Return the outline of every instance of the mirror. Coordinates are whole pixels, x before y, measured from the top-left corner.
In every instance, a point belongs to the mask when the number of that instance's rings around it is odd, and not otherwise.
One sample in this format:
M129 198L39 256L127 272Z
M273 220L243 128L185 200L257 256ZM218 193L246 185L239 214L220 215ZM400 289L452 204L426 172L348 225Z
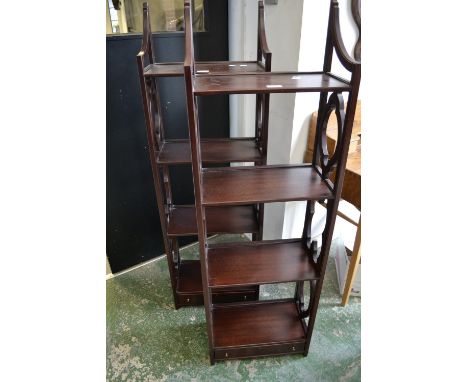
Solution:
M151 19L151 28L153 32L174 32L183 30L183 18L184 0L106 0L106 18L106 34L113 34L142 33L143 21L143 4L145 1L149 4ZM205 31L205 13L204 0L194 0L192 13L193 17L193 28L194 32L198 32Z

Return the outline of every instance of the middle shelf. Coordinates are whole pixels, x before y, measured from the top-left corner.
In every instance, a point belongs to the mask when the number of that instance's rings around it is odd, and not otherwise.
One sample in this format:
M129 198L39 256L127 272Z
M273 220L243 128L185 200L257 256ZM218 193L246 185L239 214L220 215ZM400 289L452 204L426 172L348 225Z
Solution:
M203 291L201 271L201 265L199 260L181 260L177 274L176 294L180 304L184 306L191 305L195 306L203 304ZM253 301L258 300L258 295L259 291L258 286L247 286L245 287L237 287L224 289L222 288L218 289L212 294L213 302L216 303L223 303L239 301Z
M259 231L259 227L254 206L250 205L244 206L208 207L206 210L206 217L208 234L222 234L227 233L234 234L255 233ZM174 205L169 212L169 218L167 228L167 236L183 236L198 235L195 206L191 205Z
M208 246L207 254L208 262L208 287L215 288L237 286L244 286L256 284L266 284L319 279L319 273L309 254L310 250L305 247L301 239L289 239L287 240L257 241L249 242L216 244Z
M254 162L262 161L261 154L257 146L255 138L213 138L211 139L201 139L201 147L202 159L204 163ZM158 161L161 164L191 164L191 156L190 141L187 139L172 139L170 140L165 140L160 150Z
M256 203L278 202L285 201L330 199L334 197L329 181L323 180L315 168L310 165L285 165L283 166L250 166L219 168L204 168L202 172L202 204L206 206L237 205Z

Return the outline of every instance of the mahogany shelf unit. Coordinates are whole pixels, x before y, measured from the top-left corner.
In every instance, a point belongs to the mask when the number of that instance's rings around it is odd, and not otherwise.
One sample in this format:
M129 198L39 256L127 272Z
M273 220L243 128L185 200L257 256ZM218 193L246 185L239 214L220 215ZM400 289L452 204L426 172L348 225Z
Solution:
M141 49L137 56L137 62L144 109L150 160L173 293L175 307L203 304L203 292L200 260L181 260L178 237L198 235L198 230L195 206L178 205L173 202L169 166L192 164L190 139L166 139L159 93L159 79L166 77L184 77L184 62L157 63L154 57L148 3L143 4L143 36ZM257 97L255 137L245 138L202 139L201 148L202 162L209 164L227 164L237 162L248 162L257 165L266 164L268 123L269 95ZM221 233L238 234L251 233L254 240L261 240L263 228L263 203L253 203L249 205L207 208L206 218L209 235ZM262 73L271 71L271 55L266 42L264 23L264 9L262 1L258 8L258 48L257 61L228 61L198 62L194 63L194 70L200 75L208 74L227 75L231 74ZM259 285L251 285L240 288L236 287L219 289L214 294L213 301L220 302L245 301L257 300L259 295Z
M221 360L285 354L308 353L326 268L343 181L359 89L361 72L360 62L349 56L344 46L340 30L338 1L331 0L323 69L315 72L282 72L218 73L213 70L201 73L194 61L191 0L185 0L184 7L185 29L185 49L184 72L189 128L192 171L195 194L195 204L201 266L201 274L209 347L210 363ZM320 92L317 126L312 163L304 165L265 165L224 168L206 168L204 159L208 157L201 140L196 97L220 94L257 94L257 98L266 97L271 93L293 93L298 92ZM271 202L300 201L307 201L302 237L294 239L262 240L213 245L206 241L211 230L210 217L214 208L229 208ZM218 290L231 287L244 288L252 285L280 283L294 282L296 286L294 296L288 299L221 304L216 301ZM320 250L310 236L312 219L316 202L326 200L326 222ZM329 115L334 112L338 122L338 137L334 152L329 154L326 143L326 133ZM330 73L334 52L351 77L349 81ZM306 282L310 287L310 303L305 307L304 290ZM261 122L268 124L268 112ZM346 109L343 94L348 94Z

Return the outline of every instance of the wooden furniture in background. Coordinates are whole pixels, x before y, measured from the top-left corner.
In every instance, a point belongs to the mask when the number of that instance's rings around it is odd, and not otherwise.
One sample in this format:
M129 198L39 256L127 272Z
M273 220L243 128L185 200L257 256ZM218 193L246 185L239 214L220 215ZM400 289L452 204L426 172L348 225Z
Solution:
M354 56L356 60L360 61L361 59L361 0L351 0L351 10L354 22L355 22L358 29L358 37L353 50Z
M340 199L342 190L360 82L361 65L346 52L340 31L338 1L331 0L323 69L316 72L199 73L193 58L194 53L190 0L185 0L185 57L184 66L192 164L205 312L206 317L210 362L229 359L288 354L308 354ZM304 165L255 166L228 168L206 168L203 159L203 142L200 138L200 130L197 109L197 97L221 94L257 94L257 99L271 93L293 93L298 92L320 92L318 119L311 162ZM214 207L220 208L292 200L308 200L302 238L260 241L212 245L207 242L208 228L208 211ZM219 288L236 287L285 282L296 282L295 296L286 299L220 304L213 299ZM327 200L327 216L320 252L310 237L310 227L316 201ZM334 111L338 120L336 152L329 154L326 146L328 118ZM330 73L334 51L343 66L351 73L350 82ZM310 290L310 302L306 308L304 300L304 288L307 283ZM348 105L344 105L342 92L348 93ZM269 118L262 108L263 123Z
M347 161L341 198L355 206L360 212L361 208L361 100L357 104ZM351 259L347 274L342 300L342 305L345 306L348 302L352 287L360 260L361 254L360 246L361 242L361 217L357 222L339 210L336 214L357 227L353 249L351 255ZM337 144L338 132L338 125L336 116L331 115L328 124L327 135L326 139L329 152L333 153ZM305 163L311 161L313 150L313 137L315 137L317 126L317 112L314 112L311 117L308 138L308 144L304 159ZM332 173L331 179L335 178ZM324 207L327 206L323 203Z
M361 208L361 102L358 100L355 117L351 142L346 167L343 188L341 198L355 206L360 212ZM357 222L345 214L338 211L338 215L357 227L353 248L351 254L351 258L346 278L342 299L342 305L344 306L348 303L351 291L360 261L361 255L361 216ZM327 133L327 141L331 152L333 152L336 146L337 134L336 135L337 126L336 122L330 126Z
M173 202L169 166L192 164L192 154L189 139L166 139L158 88L158 80L165 77L184 77L184 66L182 62L173 62L157 63L154 57L148 3L143 4L143 36L141 49L137 56L137 61L144 108L150 160L171 281L176 309L182 306L199 305L203 304L203 293L200 261L180 259L178 237L198 235L195 205L177 205ZM201 139L201 153L204 164L219 164L237 162L253 162L257 165L266 165L268 126L269 95L257 96L256 133L254 138ZM241 234L252 233L254 240L261 240L263 229L263 203L253 203L248 205L239 206L211 207L206 210L207 233L211 235L221 233ZM270 71L272 55L268 48L265 35L263 2L260 0L258 8L258 61L195 62L193 71L198 74L207 73L221 75L227 75L251 73L264 73ZM247 301L259 299L259 286L254 284L217 289L213 296L215 302Z

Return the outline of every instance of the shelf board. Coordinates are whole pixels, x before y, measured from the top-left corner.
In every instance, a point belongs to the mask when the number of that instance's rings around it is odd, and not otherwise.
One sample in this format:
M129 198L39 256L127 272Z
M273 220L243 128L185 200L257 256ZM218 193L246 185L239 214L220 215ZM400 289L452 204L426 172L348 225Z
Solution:
M202 280L201 275L200 260L185 260L181 262L179 268L177 284L177 293L184 294L196 294L203 293Z
M253 206L248 205L245 206L209 207L206 210L206 217L208 234L219 234L230 233L234 234L249 233L254 233L259 231L258 222L256 218L256 214ZM168 236L185 236L198 235L195 206L179 206L175 205L170 211L167 232Z
M178 295L189 296L194 295L201 295L201 302L198 298L198 301L203 305L203 291L201 273L201 265L199 260L182 260L179 267L176 290ZM251 300L255 299L258 294L258 286L249 286L240 288L239 287L219 289L216 292L214 301L229 301L229 299L240 301ZM225 295L223 299L221 295Z
M239 347L266 345L277 345L283 343L288 343L301 342L305 341L305 333L294 300L288 299L289 300L265 301L248 303L223 305L215 305L213 309L213 338L215 351L219 348L227 349ZM229 352L226 358L231 358ZM242 357L231 357L233 358L243 358Z
M195 63L195 72L197 75L210 74L216 74L220 75L225 74L231 74L251 72L262 72L265 70L263 65L256 61L214 61L212 62L199 62ZM170 62L166 63L157 63L146 66L144 70L144 76L155 77L182 77L184 74L184 66L182 62Z
M258 162L262 160L261 154L257 146L254 138L233 138L229 139L226 138L222 139L201 139L202 162L207 163L219 163L242 162ZM187 164L191 163L190 140L176 139L178 140L166 140L161 149L158 158L158 163L163 164Z
M348 91L352 88L347 81L323 72L263 72L261 73L247 73L243 74L216 76L218 75L196 76L195 75L193 89L195 95L236 94L284 93L309 92L332 91Z
M267 284L318 279L319 275L315 265L309 256L309 250L305 248L300 239L284 240L262 241L209 245L207 253L208 259L208 284L210 288L251 285L256 284Z
M252 166L202 169L202 205L230 205L302 200L317 200L333 198L333 194L326 181L322 180L318 172L310 165L299 165L295 166Z
M158 63L150 64L144 68L144 77L180 77L184 75L183 63L179 62L169 62L165 63Z

